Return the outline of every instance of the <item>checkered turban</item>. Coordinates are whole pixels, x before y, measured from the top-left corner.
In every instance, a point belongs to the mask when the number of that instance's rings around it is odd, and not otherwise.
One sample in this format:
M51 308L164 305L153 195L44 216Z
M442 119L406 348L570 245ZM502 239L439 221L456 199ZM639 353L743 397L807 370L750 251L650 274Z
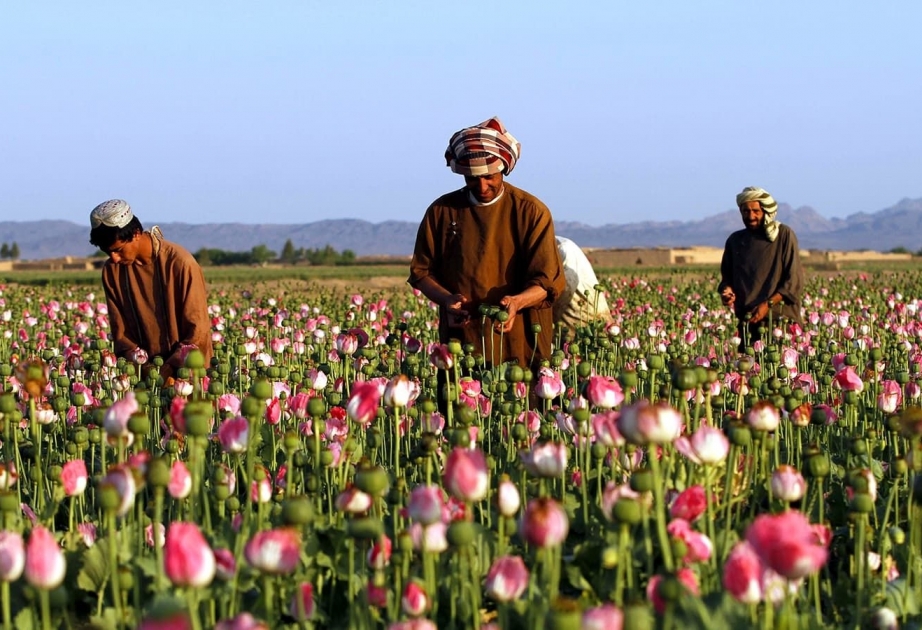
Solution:
M445 156L447 164L454 173L477 177L503 172L510 175L520 156L520 144L505 128L499 118L494 117L473 127L463 129L452 135Z
M760 204L764 213L763 226L767 237L770 241L774 241L777 237L780 224L775 218L777 210L777 203L769 193L762 188L754 187L747 187L735 197L738 207L742 207L746 203L750 201L757 200Z
M125 227L134 217L130 206L126 201L118 199L113 199L102 203L95 207L91 213L90 217L91 227L95 229L101 225L118 228Z

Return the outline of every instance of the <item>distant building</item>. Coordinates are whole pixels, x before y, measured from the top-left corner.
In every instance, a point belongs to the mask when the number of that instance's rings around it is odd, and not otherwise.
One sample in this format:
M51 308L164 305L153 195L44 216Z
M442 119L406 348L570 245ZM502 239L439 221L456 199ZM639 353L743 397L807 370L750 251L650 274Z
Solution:
M694 247L622 248L616 249L584 248L587 257L595 268L612 268L638 266L649 267L662 267L688 265L720 265L724 248L701 246ZM815 264L849 262L869 262L908 261L914 259L911 253L885 253L873 251L833 251L801 250L800 255L804 264Z

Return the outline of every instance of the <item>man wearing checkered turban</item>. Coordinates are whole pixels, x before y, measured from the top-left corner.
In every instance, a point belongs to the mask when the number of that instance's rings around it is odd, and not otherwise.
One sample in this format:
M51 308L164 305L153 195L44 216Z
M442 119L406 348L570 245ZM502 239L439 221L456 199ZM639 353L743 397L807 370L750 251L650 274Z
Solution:
M735 197L745 228L730 235L726 242L721 265L721 281L718 288L723 303L734 311L739 321L739 333L742 347L761 339L762 329L785 320L802 324L801 306L804 278L799 255L799 246L794 230L776 220L777 204L770 194L762 188L747 187Z
M436 199L428 208L419 228L408 282L440 307L439 334L443 344L454 338L470 345L490 366L509 361L533 368L550 355L554 324L552 306L566 286L550 211L539 199L504 180L513 172L520 155L520 144L496 117L452 134L444 157L449 168L464 177L465 186ZM494 306L503 311L494 319L483 314Z
M116 355L140 364L151 362L158 357L163 360L159 375L169 380L182 365L191 347L198 348L204 356L205 368L209 366L212 354L211 321L207 309L207 291L202 270L192 255L179 245L166 240L158 226L146 232L128 203L118 198L101 203L90 214L91 229L90 242L109 256L102 269L102 280L107 300L110 329Z

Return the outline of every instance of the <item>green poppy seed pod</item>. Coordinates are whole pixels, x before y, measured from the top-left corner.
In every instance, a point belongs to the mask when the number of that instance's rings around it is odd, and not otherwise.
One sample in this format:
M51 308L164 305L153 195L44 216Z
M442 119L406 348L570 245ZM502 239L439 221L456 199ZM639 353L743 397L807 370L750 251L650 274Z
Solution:
M226 362L222 362L217 365L216 370L219 375L224 376L230 374L231 368L230 364Z
M354 484L360 490L373 497L379 497L384 495L388 492L390 484L389 474L384 468L364 462L357 468L354 478Z
M551 605L550 609L545 617L544 630L580 630L582 627L582 612L581 607L575 600L564 598L558 598Z
M741 423L734 423L729 427L728 434L731 444L743 447L748 446L752 440L752 434L749 427Z
M686 543L679 538L673 538L669 541L673 556L678 563L688 555L688 547Z
M654 477L653 472L649 468L643 467L632 472L630 479L630 488L636 492L652 492L654 485Z
M192 349L187 355L184 362L185 367L192 369L205 368L205 361L203 353L197 349Z
M518 365L514 364L510 364L507 368L506 373L506 380L513 383L521 382L524 378L524 370Z
M3 491L5 492L0 492L0 512L8 513L12 513L16 512L21 513L21 505L18 494L17 492Z
M527 427L522 423L518 422L513 425L512 430L512 436L514 440L519 441L525 441L528 437L528 432Z
M266 370L267 376L271 379L276 380L280 378L280 369L275 366L271 366Z
M821 479L829 476L830 470L830 464L828 456L824 453L816 453L807 458L805 474L809 477Z
M251 386L249 391L250 395L259 400L264 401L271 398L273 392L271 383L265 379L261 379L254 382Z
M148 433L150 429L150 421L147 415L144 411L137 411L130 416L127 425L128 430L135 435L144 435Z
M241 504L239 498L235 496L232 496L227 499L225 504L227 508L231 513L235 513L239 511L241 507Z
M17 409L16 402L13 394L6 393L1 395L0 396L0 413L4 414L8 414L12 412Z
M166 451L168 454L175 455L179 453L181 449L181 446L178 439L172 438L167 442Z
M213 487L212 492L214 497L219 501L223 501L227 500L230 495L230 489L225 485L220 485Z
M536 323L537 324L532 324L531 329L532 333L536 334L541 332L543 330L542 329L541 325Z
M298 434L296 431L290 430L285 433L283 444L286 453L293 453L300 449L302 445Z
M636 371L632 370L623 370L620 374L618 379L623 388L636 388L638 381L638 377Z
M911 377L909 373L905 371L902 371L898 373L897 372L895 380L901 385L904 385L910 381Z
M453 447L466 447L470 445L470 435L466 428L459 428L450 432L450 440Z
M68 442L65 446L65 452L68 456L72 457L77 454L79 450L76 444L72 442Z
M643 518L643 511L639 502L635 499L627 497L623 497L616 502L612 509L612 516L617 522L629 525L634 525L640 523Z
M452 339L448 342L447 347L449 353L455 356L461 356L463 353L463 349L462 345L460 341L456 339Z
M866 454L868 450L867 441L862 438L855 438L851 440L850 449L851 453L856 456Z
M857 392L853 390L844 392L843 400L846 404L851 405L855 405L859 402L859 397Z
M334 460L334 456L332 452L329 448L323 448L320 453L320 462L323 467L328 467L332 464Z
M497 321L502 323L508 321L509 317L509 313L504 310L500 310L495 314L495 318Z
M872 361L877 362L881 361L883 357L883 350L879 347L875 347L870 350L869 356Z
M460 424L466 427L474 423L477 419L477 412L472 408L465 404L461 403L455 405L455 418L458 422Z
M88 439L90 443L95 444L99 444L102 438L102 434L101 430L98 426L89 430L88 435Z
M625 605L623 609L623 628L631 630L651 630L654 626L653 619L649 605L640 602L636 602Z
M217 380L213 380L209 383L208 392L213 396L219 396L224 395L225 391L224 385L221 381Z
M601 564L604 569L613 569L617 567L619 560L619 552L617 546L608 546L603 550L601 558Z
M51 480L56 481L60 481L61 475L63 470L60 465L53 465L48 468L48 476Z
M246 396L241 403L241 411L242 415L248 418L259 418L265 410L265 405L264 400L266 399L260 400L253 396Z
M856 492L850 503L850 510L855 513L864 514L868 514L874 510L874 502L871 496L865 493Z
M307 405L307 413L313 418L318 418L322 416L326 413L326 404L324 398L321 396L316 396L309 399Z
M96 492L97 502L102 509L107 512L114 511L119 507L121 500L118 490L112 485L107 483L100 486Z
M591 455L594 461L599 462L605 459L608 452L608 448L604 445L599 442L594 442L591 447Z
M439 440L435 434L431 433L424 433L421 437L421 446L423 451L429 454L437 452L439 448Z
M581 378L587 378L591 375L592 371L592 366L590 361L585 360L580 362L577 366L577 375Z
M647 359L647 365L651 371L661 371L664 369L665 363L663 356L658 354L650 354Z
M477 535L476 526L472 523L467 521L457 520L452 522L449 526L446 534L448 542L453 546L458 547L463 547L472 544Z
M168 486L171 480L171 466L168 458L162 457L158 457L151 460L147 469L147 483L152 487L164 487Z
M905 543L906 536L905 531L901 528L897 526L891 526L889 529L889 535L893 543L897 545L901 545Z
M585 408L578 408L573 411L572 416L575 421L579 423L585 423L590 421L591 415L589 409Z
M281 516L283 523L290 525L301 526L310 524L314 518L313 502L307 497L303 496L296 496L286 500L282 505Z
M908 462L903 458L898 458L892 462L888 471L892 479L893 478L902 478L908 471Z
M688 391L696 389L698 385L698 377L694 369L692 368L683 367L675 371L673 375L673 386L680 391Z
M379 518L369 517L350 518L346 522L346 535L361 540L378 540L383 532L383 524Z
M190 413L184 412L186 424L186 431L189 436L196 437L204 437L208 435L210 431L212 419L211 414L194 411Z

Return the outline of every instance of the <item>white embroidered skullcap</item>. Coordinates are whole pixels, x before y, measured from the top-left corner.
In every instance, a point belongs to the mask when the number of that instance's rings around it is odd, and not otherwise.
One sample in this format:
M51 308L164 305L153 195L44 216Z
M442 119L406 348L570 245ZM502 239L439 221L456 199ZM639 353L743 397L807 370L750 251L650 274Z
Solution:
M102 203L95 207L91 213L90 220L92 228L96 228L102 225L119 228L125 227L134 217L130 206L126 201L118 199L114 199Z

